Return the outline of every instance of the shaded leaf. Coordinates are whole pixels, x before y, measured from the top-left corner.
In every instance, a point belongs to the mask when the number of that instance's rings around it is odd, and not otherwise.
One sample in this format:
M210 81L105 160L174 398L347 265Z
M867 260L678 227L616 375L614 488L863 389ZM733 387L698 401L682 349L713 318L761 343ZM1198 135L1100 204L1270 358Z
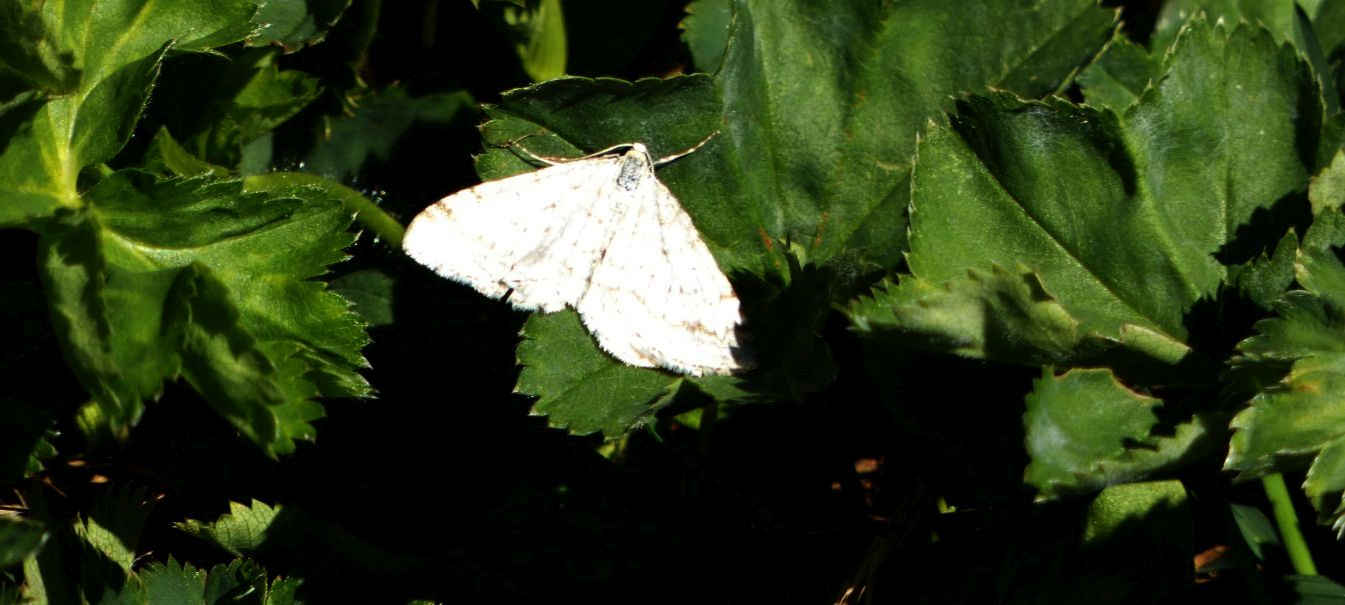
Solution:
M7 398L0 397L0 440L0 477L14 482L40 471L43 467L42 460L54 456L57 452L51 442L57 435L54 429L54 422L49 416L37 409Z
M1329 56L1335 54L1335 50L1345 41L1345 6L1338 2L1314 0L1301 0L1297 3L1307 14L1310 19L1323 51Z
M16 564L36 553L46 541L48 536L43 524L5 516L0 516L0 570Z
M1338 605L1345 602L1345 587L1325 576L1319 575L1289 575L1284 578L1290 587L1292 602L1296 605Z
M1138 101L1160 68L1160 61L1156 59L1143 47L1135 44L1118 32L1100 57L1079 75L1078 82L1088 103L1096 107L1108 107L1119 114Z
M1012 272L996 265L989 274L972 269L965 277L937 285L912 277L906 277L897 284L885 281L869 295L853 302L847 311L854 330L865 336L910 347L1032 365L1063 361L1074 353L1082 336L1079 332L1079 320L1071 316L1044 288L1036 275L1021 268Z
M270 0L262 5L254 20L262 26L246 40L250 46L275 45L281 46L287 52L294 52L305 46L319 43L324 39L328 31L351 4L351 0Z
M378 269L367 269L343 276L330 282L330 289L351 302L366 324L370 327L394 324L394 279Z
M255 563L245 559L237 559L227 564L214 566L208 571L194 567L189 563L180 563L170 556L166 563L152 563L138 573L146 588L149 603L171 603L211 605L222 605L238 603L253 605L290 605L301 602L296 599L296 591L300 583L296 580L278 578L268 583L266 570Z
M732 16L732 0L694 0L686 5L686 16L679 25L681 31L681 38L690 50L697 71L711 73L717 72L722 62L730 31Z
M84 518L75 524L76 532L84 542L96 549L103 557L121 567L124 572L129 572L136 557L136 550L146 520L151 512L152 502L146 498L146 490L123 485L100 495L95 499L90 510Z
M303 569L312 572L334 568L348 568L352 564L358 568L381 574L395 573L402 574L433 567L432 561L385 550L348 532L344 527L290 507L272 506L253 500L249 505L230 502L230 512L211 522L192 520L174 524L179 529L235 555L292 557L304 561Z
M1293 284L1295 276L1296 259L1298 248L1298 239L1294 233L1290 232L1283 237L1270 256L1263 253L1238 269L1232 280L1235 285L1251 300L1260 307L1269 309L1275 300Z
M249 146L263 138L268 143L260 168L269 164L269 133L297 113L318 97L321 92L319 80L297 70L281 70L276 62L280 53L267 49L252 49L233 59L212 84L215 88L210 105L194 113L195 128L188 132L177 133L184 147L197 157L214 164L226 166L240 166ZM200 91L190 91L196 96Z
M1229 504L1236 525L1246 544L1255 557L1263 561L1267 559L1267 547L1282 551L1283 547L1277 531L1271 522L1261 510L1255 507L1237 504Z
M522 40L515 46L525 71L533 81L543 81L562 76L566 71L567 45L565 23L562 13L560 0L540 0L534 10L506 9L505 18L507 23L515 32L519 32Z
M6 2L0 5L0 71L7 71L26 80L37 89L57 94L71 92L78 86L79 70L75 67L73 54L60 48L58 41L48 30L39 10L20 2Z
M458 112L472 108L472 98L465 92L435 94L412 98L402 86L391 86L378 94L363 97L353 115L332 119L324 137L316 143L304 162L303 171L338 180L344 180L357 173L371 159L386 162L391 158L395 145L408 130L418 124L445 124L454 118Z
M143 167L148 171L156 172L166 175L190 177L208 173L216 176L225 177L229 176L229 169L203 161L184 148L174 139L167 129L161 127L147 149Z
M1192 518L1186 490L1180 481L1168 480L1110 486L1100 492L1089 506L1083 540L1085 544L1094 546L1117 540L1133 540L1135 528L1140 528L1153 543L1163 543L1187 557L1192 548Z

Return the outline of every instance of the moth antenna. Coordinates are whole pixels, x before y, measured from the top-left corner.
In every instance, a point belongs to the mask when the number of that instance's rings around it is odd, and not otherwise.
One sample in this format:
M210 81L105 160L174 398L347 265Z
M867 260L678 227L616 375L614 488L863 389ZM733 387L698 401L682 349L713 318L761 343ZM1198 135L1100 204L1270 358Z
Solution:
M532 136L538 136L543 133L531 133L507 143L507 146L520 152L532 161L549 166L553 166L577 160L586 159L606 155L618 150L632 147L633 143L622 143L579 157L567 157L543 156L535 154L523 146L519 144L522 140Z
M690 154L696 151L708 143L712 139L721 132L717 130L710 133L709 135L693 146L683 151L656 160L654 164L656 167L664 165Z

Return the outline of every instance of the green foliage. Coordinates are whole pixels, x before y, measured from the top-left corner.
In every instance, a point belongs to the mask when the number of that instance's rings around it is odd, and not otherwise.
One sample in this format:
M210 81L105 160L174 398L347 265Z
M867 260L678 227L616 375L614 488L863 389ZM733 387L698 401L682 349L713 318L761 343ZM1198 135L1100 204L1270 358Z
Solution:
M303 171L336 180L344 180L357 173L370 159L386 162L392 155L396 143L412 126L445 125L460 112L471 106L471 97L463 92L412 97L401 86L392 86L369 98L361 100L353 115L334 118L324 132L325 136L317 142L305 160Z
M0 0L0 242L15 260L0 270L0 501L0 602L445 602L628 598L631 587L659 585L666 600L692 601L726 585L732 601L1059 602L1087 593L1117 602L1210 597L1191 581L1193 552L1233 544L1211 583L1260 602L1339 598L1340 584L1312 575L1311 548L1333 574L1345 550L1294 527L1291 496L1263 488L1277 515L1268 519L1249 479L1298 482L1322 524L1345 529L1345 145L1345 9L1321 0L1022 1L815 2L803 0L381 2L377 0ZM536 169L534 157L573 158L634 141L661 158L705 144L659 170L739 295L757 366L731 376L693 377L625 365L600 350L573 310L524 317L414 266L399 254L404 223L433 199L459 188Z
M58 539L50 541L40 554L32 552L47 538L40 525L32 523L3 523L6 547L26 542L24 569L27 576L26 597L37 602L102 602L136 604L167 603L214 603L237 602L241 596L248 603L294 603L300 582L281 578L269 579L265 569L247 559L240 559L205 570L182 564L169 555L166 563L154 562L135 570L137 544L152 507L143 489L120 488L105 492L95 500L88 516L66 527L52 528Z
M292 53L305 46L319 43L324 39L328 31L350 5L352 0L274 0L263 3L253 20L261 27L246 40L250 46L277 45Z
M0 443L6 444L0 452L0 476L11 481L42 471L43 460L57 454L52 441L56 436L51 418L37 409L12 400L0 398L0 417L6 420L0 426Z
M42 547L48 536L41 524L15 519L0 518L0 569L7 568L31 556Z
M884 6L811 7L803 3L734 3L735 29L718 74L629 83L606 80L557 80L507 94L498 107L487 110L486 144L501 147L525 135L552 133L560 140L526 143L534 153L575 155L627 141L646 141L656 157L685 149L709 133L721 132L701 150L660 171L659 178L673 190L725 271L742 281L787 284L790 277L780 242L796 242L807 261L844 274L881 272L897 263L910 164L906 160L927 120L946 106L946 95L993 85L1035 95L1051 91L1100 46L1116 15L1085 2L1055 2L1030 12L1005 3L991 3L963 13L962 18L994 27L947 23L947 14L915 2ZM570 364L570 357L539 358L530 353L523 362L553 373L569 367L570 379L546 383L522 381L521 391L539 396L554 424L568 427L581 421L575 415L638 420L633 404L648 404L666 390L650 382L641 388L582 398L589 411L544 405L567 392L598 393L608 389L596 383L575 391L593 369ZM492 149L479 161L482 178L500 178L526 166L507 148ZM748 325L813 325L807 314L784 318L770 312L780 299L748 308ZM698 36L697 27L717 28L713 22L687 21L687 36ZM781 392L778 385L745 385L743 391ZM543 351L549 332L528 337ZM818 387L783 390L785 396L800 396ZM790 372L763 364L761 375ZM1004 38L987 38L970 32L1002 32ZM827 12L826 20L808 16L814 9ZM1049 41L1051 53L1032 52ZM599 427L585 419L583 433ZM790 343L817 350L818 343Z
M1313 460L1303 487L1325 520L1338 524L1344 511L1339 504L1341 491L1345 489L1345 468L1341 464L1342 420L1336 402L1345 376L1340 335L1345 322L1345 267L1331 249L1345 243L1345 217L1335 212L1320 215L1300 247L1297 268L1298 283L1306 289L1287 292L1274 306L1277 316L1257 323L1257 334L1239 344L1240 357L1234 361L1242 367L1288 364L1288 372L1276 383L1267 386L1251 400L1251 405L1233 418L1233 427L1238 429L1231 442L1227 467L1253 476L1273 471L1298 458L1309 457Z
M257 7L248 3L155 3L149 13L137 12L126 2L103 5L98 27L89 27L78 9L60 14L49 8L26 17L50 31L52 44L71 53L81 70L76 94L33 102L26 123L0 153L0 180L16 188L7 198L8 221L40 232L40 268L54 323L73 370L103 411L97 416L115 432L139 418L145 400L158 395L164 380L185 377L226 418L270 453L292 451L294 439L312 438L310 421L322 414L313 396L363 396L370 391L355 369L365 364L359 351L367 341L360 322L343 300L310 280L344 257L340 250L352 241L343 205L318 188L292 185L274 176L246 182L220 177L222 172L195 157L235 166L243 148L316 98L316 81L295 71L278 71L268 51L244 52L217 89L226 101L211 106L185 149L161 131L155 143L162 166L194 177L165 177L134 170L101 170L98 179L79 179L82 168L112 159L129 138L167 51L198 51L241 40ZM96 34L75 36L81 27Z
M25 14L10 24L20 36L40 30L39 48L47 46L79 68L79 79L71 94L42 100L30 99L7 109L5 117L27 126L13 131L0 154L0 192L8 202L0 210L0 226L15 226L23 221L50 216L59 208L80 208L77 176L84 167L111 159L130 137L165 53L205 50L242 39L249 30L248 21L257 6L245 0L212 0L204 4L196 2L168 2L152 4L148 13L138 11L135 1L108 2L99 7L97 27L92 25L92 3L82 1L59 12L55 5L43 3L40 10Z
M699 71L713 73L717 71L722 61L730 32L733 12L732 0L696 0L688 4L686 11L687 15L680 25L682 32L682 38L693 58L693 62Z
M195 520L188 520L178 525L179 529L207 540L236 556L255 550L267 537L267 531L279 513L278 509L254 500L249 507L235 502L230 503L230 512L211 523L204 524Z

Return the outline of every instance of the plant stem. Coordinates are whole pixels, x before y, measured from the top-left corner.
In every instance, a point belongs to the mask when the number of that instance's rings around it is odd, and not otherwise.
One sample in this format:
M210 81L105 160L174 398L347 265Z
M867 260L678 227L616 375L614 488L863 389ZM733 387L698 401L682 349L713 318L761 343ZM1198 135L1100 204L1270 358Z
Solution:
M1317 575L1317 571L1299 525L1283 476L1279 472L1262 478L1263 488L1270 503L1287 553L1295 571L1301 575Z
M296 172L278 172L251 176L245 179L245 191L268 184L286 184L316 187L342 203L345 209L355 215L356 220L366 228L372 231L388 245L396 249L400 249L405 230L403 225L374 202L359 192L334 181L316 175Z
M347 209L356 212L356 220L373 232L391 247L400 249L405 230L402 224L370 199L361 195L357 197L347 197L342 199L344 205Z

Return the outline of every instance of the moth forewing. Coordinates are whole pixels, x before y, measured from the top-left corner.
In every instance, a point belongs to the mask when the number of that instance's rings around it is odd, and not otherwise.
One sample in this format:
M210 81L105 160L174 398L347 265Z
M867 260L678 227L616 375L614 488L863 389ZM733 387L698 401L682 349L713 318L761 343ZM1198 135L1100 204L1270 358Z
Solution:
M467 284L494 299L509 293L509 302L517 308L550 312L573 306L602 349L628 365L664 368L693 375L729 373L744 367L744 348L736 336L741 317L733 290L677 199L654 175L655 164L642 143L615 146L607 153L549 165L534 172L492 181L455 193L430 206L412 221L402 245L410 256L445 277Z

